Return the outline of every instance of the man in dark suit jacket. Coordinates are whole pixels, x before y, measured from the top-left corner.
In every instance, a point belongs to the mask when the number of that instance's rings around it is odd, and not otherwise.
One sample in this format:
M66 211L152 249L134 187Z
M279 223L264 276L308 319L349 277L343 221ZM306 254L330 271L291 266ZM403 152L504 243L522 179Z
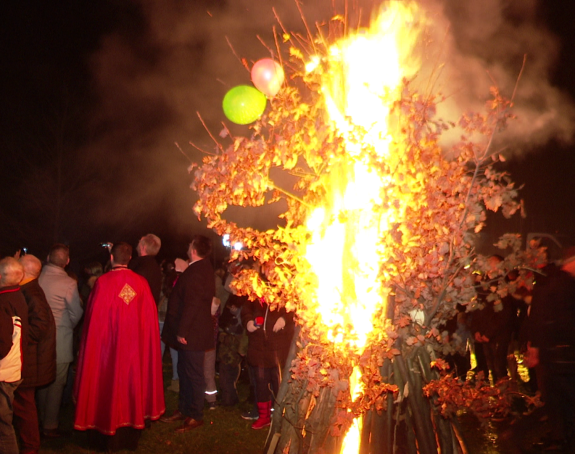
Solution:
M178 373L180 381L180 387L178 408L172 416L162 418L163 423L184 420L183 426L179 427L175 432L185 432L203 424L203 414L205 383L204 374L204 355L206 350L213 349L215 342L211 314L211 306L215 291L214 270L208 258L211 251L211 242L206 236L196 235L190 244L188 252L190 264L178 279L170 296L162 336L164 343L179 350L178 363Z

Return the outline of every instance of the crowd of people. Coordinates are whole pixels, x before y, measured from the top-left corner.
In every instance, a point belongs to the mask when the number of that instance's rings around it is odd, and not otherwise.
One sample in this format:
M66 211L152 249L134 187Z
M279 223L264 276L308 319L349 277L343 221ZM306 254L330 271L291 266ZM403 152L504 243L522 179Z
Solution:
M253 430L270 426L272 408L294 333L294 315L282 309L271 312L264 299L251 300L234 292L233 281L245 267L254 268L265 281L269 264L259 267L245 260L228 263L214 269L211 258L211 241L197 234L189 245L187 258L159 264L156 259L162 243L155 234L142 236L134 254L130 243L109 244L110 260L105 266L97 262L87 264L82 282L66 271L71 252L65 244L53 244L44 264L32 254L0 259L0 454L37 453L42 439L60 437L60 410L63 400L75 400L74 429L88 432L91 445L102 450L137 449L140 433L154 421L177 424L173 429L180 434L203 425L205 408L212 409L218 405L234 406L240 402L236 385L243 365L249 374L253 407L240 416L253 421ZM478 276L478 297L484 310L468 312L463 309L446 326L460 351L446 358L460 379L519 380L515 351L522 351L531 376L530 385L541 392L552 432L537 444L541 450L567 452L572 447L575 412L575 249L568 249L559 268L548 267L539 277L532 293L523 289L492 302L482 282L487 276ZM173 367L169 389L178 393L178 407L171 415L165 414L162 356L169 351ZM493 271L501 267L502 257L494 256L487 261ZM476 361L471 369L471 351Z
M536 272L536 281L532 291L522 287L500 299L487 297L492 293L482 282L489 284L489 275L478 275L478 300L484 309L468 312L462 306L455 317L448 322L446 327L458 351L446 357L452 371L462 380L483 380L493 385L502 380L511 379L518 383L523 383L525 391L529 393L539 392L544 406L540 421L549 421L549 433L534 443L534 449L546 452L575 452L575 248L566 248L560 265L551 263ZM488 267L496 274L503 261L502 257L494 255L488 259ZM521 377L518 372L517 353L522 357L527 370L527 376ZM512 271L505 279L512 282L517 276ZM471 358L472 354L474 359L473 368Z
M243 414L244 419L253 419L253 430L269 426L273 397L279 386L281 374L293 336L293 315L283 311L270 312L264 300L251 301L234 293L230 284L242 268L250 265L237 263L214 270L211 259L211 241L203 235L194 236L189 246L187 258L159 264L156 259L162 241L154 234L141 237L134 254L131 244L121 242L109 245L110 261L104 266L97 262L87 264L82 282L66 270L70 260L70 249L64 244L53 244L44 265L35 255L18 255L0 260L0 450L1 454L38 453L42 438L60 438L60 409L63 401L73 399L75 404L74 429L87 432L89 443L97 450L136 449L142 430L158 420L164 423L182 422L173 428L179 434L203 425L205 407L211 409L218 405L235 406L239 401L236 385L243 365L248 369L254 409ZM178 392L178 406L172 415L165 415L162 357L167 349L172 357L173 373L169 389ZM218 386L216 382L216 368L220 375ZM265 280L265 270L259 273Z

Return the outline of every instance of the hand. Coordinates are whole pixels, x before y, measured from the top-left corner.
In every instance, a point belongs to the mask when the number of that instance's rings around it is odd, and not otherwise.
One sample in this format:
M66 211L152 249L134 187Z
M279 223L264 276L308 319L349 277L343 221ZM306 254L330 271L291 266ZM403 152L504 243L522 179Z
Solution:
M176 272L180 273L186 270L189 265L187 261L183 260L184 259L177 258L174 262Z
M187 345L187 342L185 338L178 336L177 337L177 341L182 344L185 345Z
M256 326L253 320L249 320L251 321L248 321L246 327L249 332L253 332L260 328L258 327L260 326Z
M215 316L221 304L221 300L219 298L215 297L212 298L211 311L211 315L214 316Z
M474 335L474 337L475 341L480 343L485 342L482 339L483 336L478 332L477 331Z
M273 332L277 332L281 330L285 327L286 323L284 318L280 316L274 325L273 330Z

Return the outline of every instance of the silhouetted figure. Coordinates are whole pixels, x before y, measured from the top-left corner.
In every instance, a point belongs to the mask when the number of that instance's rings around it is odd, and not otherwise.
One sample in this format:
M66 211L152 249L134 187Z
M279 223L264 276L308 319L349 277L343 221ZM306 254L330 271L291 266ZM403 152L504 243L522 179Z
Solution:
M542 393L551 431L548 438L541 442L544 450L563 449L567 452L572 452L575 447L573 440L575 425L575 256L575 248L571 248L566 251L560 271L550 276L545 284L535 289L528 319L526 320L528 340L530 344L526 362L529 367L537 367L538 380L543 386Z
M24 277L20 284L28 309L29 330L24 349L24 366L22 374L23 383L16 390L14 402L14 426L20 438L20 452L25 453L36 453L40 448L40 435L35 394L36 389L52 382L56 376L56 328L54 318L43 291L38 282L42 267L40 260L32 255L23 255L19 260L24 269Z
M38 410L44 436L53 438L61 435L58 431L59 421L59 414L64 388L66 384L70 363L74 361L73 347L74 329L83 315L83 310L76 281L67 275L65 268L70 260L68 245L60 244L54 244L50 250L48 257L48 262L43 268L38 281L44 292L53 314L56 326L56 380L49 385L38 390L37 395Z

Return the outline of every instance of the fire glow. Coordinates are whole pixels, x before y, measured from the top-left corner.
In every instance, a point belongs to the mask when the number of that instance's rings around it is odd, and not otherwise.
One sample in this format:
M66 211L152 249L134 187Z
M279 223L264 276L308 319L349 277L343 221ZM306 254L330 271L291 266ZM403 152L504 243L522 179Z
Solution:
M312 211L306 224L313 236L306 250L306 257L318 279L316 295L318 310L326 327L328 340L341 352L350 351L361 355L373 326L373 316L376 310L385 306L385 285L379 273L379 263L386 256L379 239L388 231L390 223L401 221L401 204L382 212L380 194L385 190L386 178L371 167L363 151L367 148L374 151L378 159L385 159L389 152L389 145L393 139L388 128L389 107L398 97L397 89L403 77L411 77L418 68L409 59L418 36L415 24L416 5L392 1L372 23L369 29L363 29L347 36L330 47L324 58L322 92L329 118L345 141L346 157L332 165L329 171L330 178L326 186L326 204ZM360 422L357 418L345 437L342 453L359 453ZM352 399L356 399L362 393L360 368L356 365L350 381ZM313 57L307 71L315 71L320 66L318 57Z

